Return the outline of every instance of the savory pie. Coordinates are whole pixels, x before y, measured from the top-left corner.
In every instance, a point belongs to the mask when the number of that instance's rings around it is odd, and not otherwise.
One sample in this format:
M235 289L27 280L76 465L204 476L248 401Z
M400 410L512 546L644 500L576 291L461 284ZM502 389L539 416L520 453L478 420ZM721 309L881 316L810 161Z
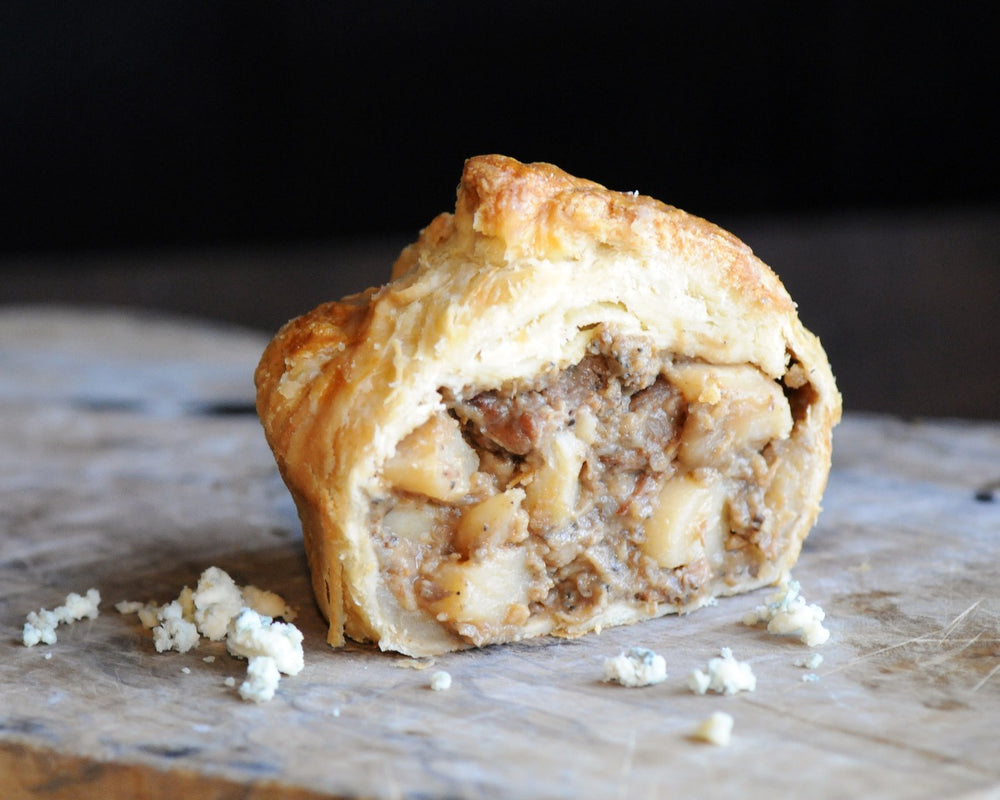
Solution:
M555 168L490 154L465 163L454 213L440 214L400 256L386 285L324 305L287 324L270 343L257 369L258 411L276 461L299 510L316 596L335 646L346 637L416 656L549 634L568 636L696 608L718 597L776 583L791 568L816 518L830 467L832 432L842 405L825 352L797 318L796 307L775 274L736 237L703 220L636 193L618 193Z

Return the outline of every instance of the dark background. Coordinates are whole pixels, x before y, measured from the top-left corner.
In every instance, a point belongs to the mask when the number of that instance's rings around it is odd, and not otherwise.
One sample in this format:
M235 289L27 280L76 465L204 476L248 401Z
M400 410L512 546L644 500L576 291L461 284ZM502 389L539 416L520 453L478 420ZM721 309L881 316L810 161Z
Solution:
M850 405L895 412L1000 416L998 304L1000 297L997 13L989 2L934 5L903 2L477 3L107 2L0 2L0 303L64 301L140 305L269 328L325 299L383 280L394 253L439 211L451 208L463 158L486 151L551 162L617 189L637 189L729 227L775 267L828 349ZM962 378L966 387L933 393L928 385Z

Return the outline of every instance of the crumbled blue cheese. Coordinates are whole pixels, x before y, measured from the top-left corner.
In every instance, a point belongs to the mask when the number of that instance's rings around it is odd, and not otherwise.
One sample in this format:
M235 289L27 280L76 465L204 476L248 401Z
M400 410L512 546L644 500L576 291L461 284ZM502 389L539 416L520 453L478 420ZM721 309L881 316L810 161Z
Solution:
M289 675L297 675L305 665L302 645L303 637L301 631L292 624L273 621L270 617L262 616L252 609L244 607L230 622L226 639L227 649L229 653L235 656L249 659L256 656L267 656L273 659L279 672Z
M82 596L73 592L68 594L62 606L57 607L56 613L64 623L69 623L86 618L95 619L99 614L100 595L97 589L91 588Z
M434 691L445 691L451 688L452 682L452 677L447 671L439 670L433 673L430 678L430 688Z
M153 628L154 644L156 650L161 653L170 650L184 653L198 646L200 639L199 632L195 624L185 617L183 605L176 600L161 607L156 615L160 623Z
M633 647L616 656L607 658L603 663L604 682L615 682L627 687L638 687L657 684L663 682L667 677L665 660L662 656L646 648L640 647Z
M794 665L800 667L811 670L815 670L823 663L824 659L822 655L818 653L811 653L808 657L795 660Z
M719 746L725 746L730 743L734 723L734 719L730 714L720 711L715 711L700 724L692 733L692 738Z
M153 602L145 603L122 601L115 606L122 613L137 613L142 624L153 631L154 644L158 652L173 650L183 653L197 646L201 637L216 641L225 640L229 653L248 660L247 677L239 691L244 699L260 702L271 699L282 674L294 675L302 670L304 663L301 631L289 622L296 614L280 595L252 586L240 587L223 569L210 567L202 573L194 591L185 585L176 600L161 606ZM203 660L210 663L215 657L207 656ZM274 616L281 616L285 622L275 621Z
M23 627L22 638L24 646L31 647L41 643L52 645L56 643L57 639L56 629L60 621L57 615L52 611L43 608L35 612L29 612Z
M743 624L750 626L766 624L768 632L778 635L796 636L806 645L812 647L823 644L829 639L830 633L822 624L826 613L816 604L808 604L801 595L799 581L789 580L783 582L777 591L767 598L766 603L758 606L743 617Z
M30 647L40 643L55 644L57 640L56 629L60 624L69 624L85 618L94 619L99 615L100 594L97 589L91 588L83 595L73 592L69 593L62 604L53 610L41 609L29 613L23 626L22 639L24 645Z
M220 641L226 637L230 621L237 615L244 604L241 590L229 574L217 567L209 567L201 575L192 596L194 611L194 620L201 634L212 641Z
M240 696L245 700L260 703L272 700L280 680L280 671L274 658L264 655L256 655L249 658L245 679L238 689Z
M708 691L729 695L744 691L753 692L756 687L756 678L749 663L736 660L729 648L721 648L720 657L709 659L706 670L696 669L689 675L688 686L695 694L705 695Z

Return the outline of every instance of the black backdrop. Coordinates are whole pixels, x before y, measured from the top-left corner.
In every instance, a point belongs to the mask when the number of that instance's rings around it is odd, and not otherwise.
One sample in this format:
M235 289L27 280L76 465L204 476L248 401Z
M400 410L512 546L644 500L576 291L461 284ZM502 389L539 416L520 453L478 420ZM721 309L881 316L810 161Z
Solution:
M820 2L579 3L512 0L506 3L186 2L28 2L0 2L0 247L6 253L413 234L437 212L450 207L463 158L484 151L504 152L524 160L545 160L618 189L637 189L720 222L732 214L800 214L847 208L906 208L996 204L1000 199L997 147L997 16L990 3Z

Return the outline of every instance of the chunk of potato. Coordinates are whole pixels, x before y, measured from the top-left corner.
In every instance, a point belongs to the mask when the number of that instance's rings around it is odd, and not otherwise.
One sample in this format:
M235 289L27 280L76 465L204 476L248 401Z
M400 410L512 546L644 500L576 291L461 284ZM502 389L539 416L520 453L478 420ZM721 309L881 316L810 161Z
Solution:
M509 547L498 550L488 559L480 561L445 562L438 570L433 582L447 594L430 607L439 620L457 623L470 623L477 626L498 626L504 624L512 607L526 604L530 576L527 564L527 549Z
M456 550L466 556L470 556L479 549L500 546L508 542L520 542L527 536L528 514L520 507L526 495L523 489L515 487L468 507L457 525L453 539L453 544Z
M544 463L533 473L532 481L524 486L526 495L524 503L534 524L541 529L557 529L569 523L574 518L579 494L579 475L585 459L586 447L571 431L559 431L551 440L549 445L543 452Z
M442 412L433 416L399 443L394 454L385 464L383 475L395 488L447 502L457 500L469 493L471 477L478 468L478 456L462 437L457 420Z
M725 531L724 517L722 512L725 499L725 489L722 480L716 476L709 477L688 473L665 482L654 503L652 513L645 525L646 537L640 548L663 568L671 569L691 563L705 556L711 557L720 552Z
M383 522L383 527L401 539L418 543L429 542L432 538L435 527L439 524L438 515L438 507L424 503L418 504L402 504L389 511L385 516Z
M792 419L789 404L778 382L770 379L751 365L711 365L694 362L674 366L669 377L690 405L678 452L679 458L690 467L719 466L735 451L758 450L772 440L787 438L792 428Z

